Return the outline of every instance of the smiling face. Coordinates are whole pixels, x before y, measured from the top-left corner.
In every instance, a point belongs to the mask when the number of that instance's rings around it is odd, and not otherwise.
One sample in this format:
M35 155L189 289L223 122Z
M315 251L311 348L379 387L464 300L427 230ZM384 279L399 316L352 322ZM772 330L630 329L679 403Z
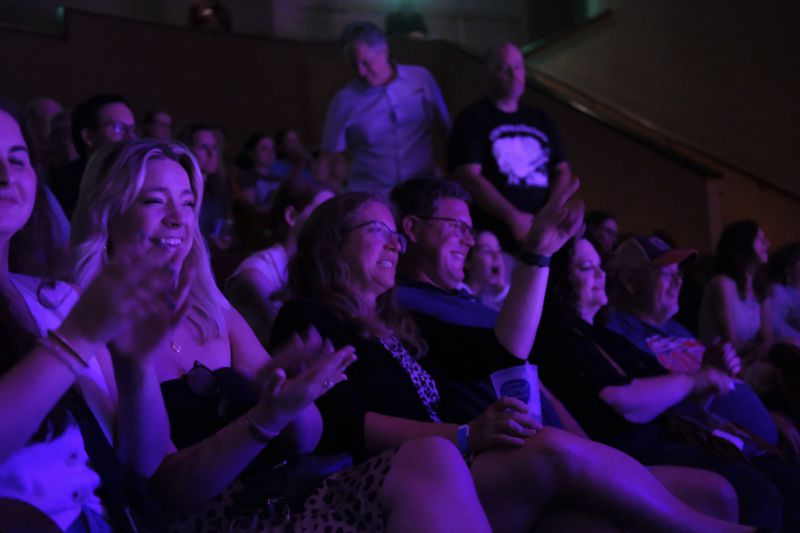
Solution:
M600 256L590 242L585 239L579 239L575 245L575 250L570 265L570 277L574 287L577 299L576 307L581 317L588 322L592 322L594 315L608 302L605 290L606 275L602 267Z
M388 82L392 74L392 69L388 55L388 47L384 44L382 45L372 46L364 42L356 42L351 47L349 51L350 61L353 69L359 78L370 86L375 87L383 85Z
M647 313L656 323L663 324L672 318L679 310L679 297L682 284L682 274L678 264L672 264L667 266L646 268L637 273L640 287L635 293L639 299L639 307Z
M437 201L434 213L429 217L422 218L414 217L417 221L414 242L416 251L415 255L421 263L418 267L426 281L446 290L456 289L463 280L466 256L475 244L475 240L470 232L472 223L468 204L462 200L454 198L444 198Z
M371 201L364 205L354 217L341 251L342 257L348 268L349 274L347 282L348 288L369 304L373 304L376 298L393 287L395 283L396 268L401 248L399 241L386 233L385 228L396 232L395 222L389 209L379 202Z
M19 125L12 116L0 110L0 238L7 240L24 226L30 217L33 208L36 192L36 176L29 157L28 148L23 136Z
M152 159L147 162L144 181L141 191L130 208L112 220L109 226L109 244L114 253L120 253L141 246L147 247L158 246L175 252L178 263L183 260L191 247L193 234L196 226L195 195L192 190L188 174L181 165L171 159Z

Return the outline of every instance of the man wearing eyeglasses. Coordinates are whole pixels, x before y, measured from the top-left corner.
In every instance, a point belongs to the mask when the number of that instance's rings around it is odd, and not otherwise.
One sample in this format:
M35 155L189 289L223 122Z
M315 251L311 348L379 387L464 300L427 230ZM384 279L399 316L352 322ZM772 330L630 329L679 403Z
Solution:
M112 142L136 138L136 126L133 113L127 102L122 96L113 94L100 94L93 96L76 106L71 115L71 127L72 139L79 155L79 159L53 171L51 186L67 217L71 217L76 204L82 176L90 156L104 146Z
M435 376L441 392L443 412L457 421L468 421L482 413L496 398L488 375L498 369L522 363L500 346L494 329L501 312L483 304L467 291L460 288L464 275L464 259L476 242L469 211L470 195L457 183L449 180L427 179L412 179L394 188L391 197L399 216L398 228L406 235L407 247L398 264L398 278L397 301L400 307L412 313L423 337L434 346L438 342L451 342L453 337L468 338L474 349L462 355L457 361L441 360L436 355L446 351L432 349L422 363ZM516 291L517 299L531 303L529 315L533 316L540 311L544 285L538 286L533 280L537 272L547 268L546 261L522 264L510 291ZM581 435L585 435L565 408L542 386L541 400L544 424L564 428Z
M686 374L696 372L704 366L714 366L734 376L741 370L741 361L730 344L705 346L685 327L673 319L679 309L679 295L682 283L680 265L696 256L695 250L673 249L658 237L633 236L621 243L615 251L610 264L611 297L614 309L606 327L625 337L641 351L656 358L662 366L674 373ZM712 411L745 427L773 445L778 441L776 427L765 406L746 383L738 382L733 392L716 398L710 407Z

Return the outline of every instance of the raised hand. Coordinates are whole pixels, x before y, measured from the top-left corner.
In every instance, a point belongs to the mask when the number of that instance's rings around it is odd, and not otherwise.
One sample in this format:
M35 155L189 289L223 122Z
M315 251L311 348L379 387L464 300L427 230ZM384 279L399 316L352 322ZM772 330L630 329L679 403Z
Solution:
M516 241L522 242L525 238L530 228L534 218L532 214L517 210L508 213L508 218L507 223L511 233Z
M166 274L168 280L173 280L160 291L151 292L149 298L142 297L148 301L142 305L146 307L144 313L136 317L132 317L129 327L120 331L109 343L113 355L119 356L143 358L155 352L156 348L166 342L170 333L174 331L187 312L190 306L188 296L196 273L195 269L186 268L178 276L176 287L174 274L170 269Z
M279 368L283 370L289 378L293 378L311 364L322 355L333 352L333 346L327 339L323 341L317 330L312 326L305 331L302 335L294 334L271 353L271 360L260 373L261 380L265 379Z
M287 379L286 373L282 368L276 367L264 382L259 402L250 412L251 419L265 430L277 434L309 405L339 383L347 379L344 373L348 366L356 360L355 350L351 345L334 351L328 342L322 346L325 352L303 369L293 378Z
M579 179L570 174L560 176L552 186L549 199L533 221L523 243L525 249L539 255L550 256L561 248L567 240L582 232L585 204L576 194L580 185Z
M182 318L188 307L188 295L194 275L192 270L177 274L177 254L182 253L153 247L140 247L115 256L100 272L86 289L58 331L70 337L76 337L95 344L114 344L128 356L146 356Z
M528 415L528 405L515 398L505 397L496 401L479 416L469 423L469 448L474 451L480 451L499 446L521 447L525 444L525 440L533 435L543 427Z

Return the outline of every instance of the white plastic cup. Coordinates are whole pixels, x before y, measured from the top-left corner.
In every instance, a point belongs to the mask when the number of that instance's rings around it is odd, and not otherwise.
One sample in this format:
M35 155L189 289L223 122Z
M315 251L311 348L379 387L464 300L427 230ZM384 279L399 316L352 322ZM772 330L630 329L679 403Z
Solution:
M528 405L529 415L540 424L542 423L542 411L537 366L525 364L504 369L494 372L490 376L497 398L513 397Z

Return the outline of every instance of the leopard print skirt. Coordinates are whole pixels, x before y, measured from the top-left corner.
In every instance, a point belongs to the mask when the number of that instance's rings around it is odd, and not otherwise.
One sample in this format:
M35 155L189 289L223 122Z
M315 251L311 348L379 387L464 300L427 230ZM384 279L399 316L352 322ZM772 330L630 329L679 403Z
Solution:
M288 509L267 505L261 510L245 515L233 504L236 497L244 488L240 481L234 482L221 494L198 509L181 517L170 525L166 530L177 533L236 532L250 531L270 533L330 533L383 532L387 515L380 493L384 481L391 467L391 462L396 450L390 450L355 466L331 475L305 500L301 511L292 514Z

